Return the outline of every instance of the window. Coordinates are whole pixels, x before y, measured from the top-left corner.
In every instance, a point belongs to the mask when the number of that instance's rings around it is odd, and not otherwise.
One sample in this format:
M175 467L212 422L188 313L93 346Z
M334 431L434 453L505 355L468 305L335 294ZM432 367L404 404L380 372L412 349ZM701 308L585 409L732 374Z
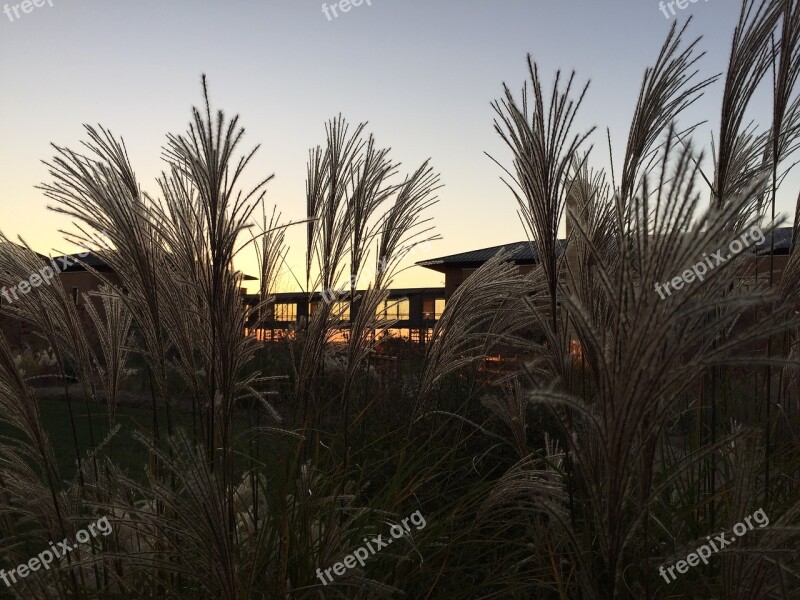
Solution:
M334 319L340 319L346 321L350 319L350 301L337 301L332 304L328 313L329 318ZM309 303L309 316L312 317L319 311L321 307L330 304L322 300L320 301L313 301Z
M391 320L409 320L409 300L406 298L400 298L402 299L388 300L379 304L375 315L382 319Z
M340 301L334 303L332 308L331 315L333 318L337 318L343 321L349 321L350 317L350 301Z
M442 298L423 298L423 320L437 320L440 318L445 306L445 300Z
M274 306L274 317L275 321L291 322L296 321L296 317L297 307L296 303L276 303Z

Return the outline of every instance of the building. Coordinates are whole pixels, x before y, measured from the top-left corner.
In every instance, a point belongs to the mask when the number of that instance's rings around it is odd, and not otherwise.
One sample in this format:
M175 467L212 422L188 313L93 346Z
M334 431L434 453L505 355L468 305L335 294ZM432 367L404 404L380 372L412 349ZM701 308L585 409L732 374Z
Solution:
M387 300L378 308L377 316L394 322L388 333L416 342L423 343L430 337L430 333L443 312L445 304L445 288L396 288L388 290ZM257 334L265 339L278 339L313 315L319 303L332 301L320 293L290 292L274 294L274 302L270 307L261 331ZM342 320L344 332L348 328L350 320L349 303L346 295L334 301L334 313ZM245 300L252 306L258 302L258 295L248 295ZM358 290L356 295L363 294L365 290Z
M407 288L390 289L387 299L378 310L378 316L394 322L390 334L424 344L442 314L447 300L464 280L487 261L503 251L523 274L532 271L539 262L536 244L528 241L516 242L419 261L416 265L436 271L445 275L445 287ZM343 333L348 329L350 318L347 296L334 300L317 292L289 292L275 294L261 329L254 333L264 339L278 339L288 334L313 315L319 303L333 301L335 313L341 316ZM59 267L58 279L75 303L79 306L83 294L97 289L101 282L97 275L85 267L83 263L112 280L116 278L112 268L93 252L83 255L67 255L53 259ZM764 241L745 250L758 256L757 261L749 263L748 272L741 277L739 282L745 289L756 284L756 280L766 281L772 261L776 281L780 278L787 262L792 242L792 228L784 227L774 231L774 256L769 256L773 235L766 235ZM258 295L246 294L243 287L242 296L245 304L252 307L258 303ZM559 254L566 248L566 241L562 239L557 246ZM50 264L50 259L40 254L43 265ZM255 277L244 275L244 280L255 281ZM257 315L251 315L249 322L253 324ZM757 270L751 267L757 262Z
M96 290L104 283L98 273L115 285L119 285L119 279L110 265L95 253L89 252L84 253L59 256L52 258L36 253L41 260L43 267L55 268L59 281L76 306L81 306L83 295ZM16 282L2 280L0 275L0 289L4 286L13 286ZM243 275L244 281L256 281L257 278L247 275ZM245 294L244 287L241 294Z
M417 265L445 274L445 297L449 298L458 286L478 268L500 252L506 252L509 260L519 267L520 273L528 273L538 264L539 260L535 242L522 241L425 260L417 262ZM748 264L748 273L740 278L740 284L746 288L756 284L756 276L760 282L769 276L770 264L770 249L772 242L772 233L764 236L765 240L749 250L757 255L757 270L752 268L754 263ZM774 230L774 244L773 265L775 282L779 280L787 263L792 241L792 227L785 227ZM566 246L566 240L560 239L557 250L560 256Z
M97 289L102 283L99 277L94 273L86 268L85 264L113 282L117 283L117 279L112 268L102 259L94 253L83 253L87 255L67 255L54 258L54 263L60 268L59 279L62 285L76 306L81 304L82 295ZM45 262L49 264L49 259Z
M504 251L508 254L508 260L519 266L520 273L529 273L539 262L538 254L535 243L524 241L481 249L469 251L442 257L420 261L415 264L445 274L445 295L448 299L458 286L475 271L486 262L497 254ZM559 240L559 249L562 250L565 245L565 240Z

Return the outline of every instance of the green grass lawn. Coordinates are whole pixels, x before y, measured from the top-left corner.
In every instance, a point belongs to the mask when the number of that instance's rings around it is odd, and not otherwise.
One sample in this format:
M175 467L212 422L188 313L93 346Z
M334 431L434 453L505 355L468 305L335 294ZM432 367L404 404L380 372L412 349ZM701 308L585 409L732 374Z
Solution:
M130 474L136 476L142 471L147 454L143 445L134 438L133 433L136 429L146 431L152 419L150 411L146 409L117 407L117 418L120 428L102 451L103 455L111 457L117 465ZM38 400L42 423L51 442L62 479L71 479L76 473L76 453L68 407L64 400ZM72 405L78 445L83 458L91 448L92 433L97 444L110 433L104 405L93 405L88 412L84 402L73 400ZM17 438L20 434L6 423L0 420L0 435L9 435ZM191 416L187 425L191 426Z
M134 435L134 430L149 435L152 428L152 411L148 408L117 407L116 420L120 427L118 431L98 454L110 457L115 464L135 479L143 479L147 456L146 448ZM61 479L71 480L76 474L76 454L67 402L56 399L38 399L42 423L53 447ZM92 446L92 434L97 445L110 433L105 405L90 405L91 421L85 404L82 399L71 402L80 452L84 460ZM282 444L287 440L270 436L260 436L260 458L267 463L268 472L278 472L281 460L276 456L277 444ZM192 414L176 412L173 416L173 426L184 428L189 433L192 429ZM234 432L244 432L248 427L248 414L239 412L234 418ZM0 418L0 436L19 437L20 433ZM241 454L237 454L234 461L238 470L243 471L249 467L249 461ZM160 410L159 417L161 428L165 429L166 416Z

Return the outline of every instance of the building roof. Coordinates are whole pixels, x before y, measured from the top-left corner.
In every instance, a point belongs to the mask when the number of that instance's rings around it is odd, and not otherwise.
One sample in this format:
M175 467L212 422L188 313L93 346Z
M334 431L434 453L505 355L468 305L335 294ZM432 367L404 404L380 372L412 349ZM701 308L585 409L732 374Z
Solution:
M774 250L776 255L784 255L788 254L791 246L793 227L781 227L775 229L774 232L765 235L765 241L756 246L756 254L769 254L772 240L774 234L775 243Z
M417 265L441 271L444 266L478 266L486 262L500 252L505 251L509 256L509 261L519 265L536 264L539 260L538 250L535 242L521 241L482 249L469 251L437 258L416 262ZM557 248L559 253L564 247L566 240L560 239Z
M92 252L86 252L78 254L71 254L52 258L59 265L64 264L62 259L66 258L71 265L60 270L63 272L80 272L86 270L84 264L100 272L112 272L112 267L98 255ZM242 276L244 281L257 281L256 277L239 272ZM46 257L42 257L45 262L49 263L50 259Z
M536 264L539 260L536 242L522 241L430 259L416 262L416 265L440 271L449 266L472 267L480 266L501 251L507 252L509 256L509 261L519 265ZM766 254L770 252L771 241L774 233L775 243L774 250L776 255L787 255L791 247L792 235L792 227L781 227L775 229L773 233L764 235L765 241L756 245L755 250L756 254ZM559 238L557 250L560 255L567 241Z
M61 272L78 272L86 270L81 262L98 271L110 271L111 269L107 263L95 253L89 252L88 253L70 254L53 257L53 259L60 268ZM50 259L46 257L46 262L49 263Z

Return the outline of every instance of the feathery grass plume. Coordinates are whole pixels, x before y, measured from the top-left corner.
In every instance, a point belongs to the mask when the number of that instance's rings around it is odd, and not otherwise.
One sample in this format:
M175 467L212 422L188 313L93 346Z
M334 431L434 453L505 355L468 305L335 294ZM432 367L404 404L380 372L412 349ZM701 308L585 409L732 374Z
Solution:
M169 343L162 316L163 297L162 274L167 268L162 241L154 221L151 208L141 192L124 144L103 127L96 128L86 125L89 141L82 143L90 152L89 156L55 145L56 155L51 161L45 162L53 181L40 187L46 196L56 203L50 210L76 220L76 233L65 232L69 240L82 246L98 248L97 255L114 271L114 279L83 262L85 268L107 285L119 285L128 291L121 296L133 318L135 329L143 338L136 348L146 362L154 384L152 403L153 435L160 438L159 410L160 398L167 404L168 431L170 412L169 402L166 396L166 351Z
M732 232L741 228L753 211L760 213L765 205L764 199L767 192L767 175L770 171L769 132L758 134L754 125L743 125L748 108L772 61L771 40L780 17L782 0L743 0L731 47L722 99L718 148L712 143L714 163L714 175L711 187L711 205L720 208L731 198L739 198L746 192L751 194L751 202L742 206L741 214L733 214L729 225L719 241L729 239ZM717 402L719 384L727 385L725 376L717 368L711 368L706 377L702 410L704 418L703 426L713 445L718 427L718 404L725 413L728 401ZM710 474L704 492L714 497L716 479ZM712 499L709 509L713 522L716 506ZM716 457L711 456L710 472L714 473Z
M599 398L600 422L612 430L600 430L601 439L615 440L614 445L606 449L606 468L598 470L578 467L579 477L584 480L583 487L595 503L606 504L605 514L595 516L596 523L606 530L601 537L602 553L608 573L608 592L613 595L619 585L620 561L627 552L624 548L628 531L623 516L630 510L621 508L628 493L634 491L645 511L653 476L655 451L664 413L649 403L637 408L638 400L608 379L626 353L622 349L644 343L642 332L656 340L672 337L668 327L660 336L653 331L653 311L659 311L658 301L649 290L650 285L671 277L651 272L666 264L677 274L689 263L690 252L699 255L703 247L688 248L682 233L696 230L690 227L697 201L692 185L698 170L690 168L693 158L688 151L676 157L675 175L668 175L669 145L662 155L656 201L651 200L647 177L656 162L654 143L669 125L668 146L674 134L671 123L684 109L695 101L713 78L694 83L697 41L683 49L684 28L678 31L674 25L654 68L646 72L629 136L620 190L615 196L616 214L615 234L620 259L612 259L593 249L593 259L602 261L591 275L603 300L581 307L569 293L564 304L578 333L582 355L587 361ZM572 457L586 456L591 447L578 448L569 418L566 429ZM635 360L642 366L659 362L641 348ZM577 236L588 240L591 230L588 225L576 219ZM644 384L652 374L645 375L640 367L629 365L638 375L637 384ZM702 340L696 339L680 347L686 352ZM600 358L613 348L612 363ZM582 286L584 300L589 300L593 294ZM632 469L627 460L637 459L639 469ZM734 217L749 213L743 208L729 216ZM639 322L641 333L634 334L633 322ZM586 320L589 315L597 321L590 326ZM712 298L707 308L718 309ZM601 489L607 490L607 504L599 501L606 495ZM638 321L643 313L651 322ZM646 579L641 593L648 594ZM627 341L625 333L636 336ZM651 393L659 387L652 384ZM693 302L685 293L686 302Z
M619 242L614 233L615 205L611 196L611 191L604 171L591 171L586 161L577 169L569 187L566 209L567 260L566 264L567 272L565 285L575 296L580 298L584 306L591 306L594 314L602 314L605 309L607 318L611 320L610 305L599 306L603 299L594 295L593 291L596 284L594 266L597 261L607 264L619 257ZM576 222L580 222L585 237L576 235L574 231Z
M661 171L651 175L660 185L653 191L645 177L631 208L624 211L631 216L615 236L623 240L622 253L633 252L629 259L616 260L607 253L594 252L592 293L568 290L562 303L573 324L596 396L582 402L576 398L544 396L537 390L531 399L561 409L555 413L562 424L585 500L582 521L587 518L599 536L603 570L608 569L608 594L620 589L622 572L630 565L644 560L647 548L631 547L652 500L653 482L659 471L655 458L658 441L679 400L703 374L708 364L737 363L742 348L787 326L785 321L766 328L763 323L741 327L723 343L713 345L738 319L740 314L770 301L757 291L724 298L721 293L730 286L731 271L742 265L741 258L716 267L705 278L662 300L652 286L683 270L717 241L735 214L741 214L750 197L729 202L723 211L709 210L696 224L692 218L700 201L696 188L699 161L692 158L691 146L677 153L671 144L672 130L662 150ZM592 232L583 219L574 220L575 236L590 248ZM590 469L582 460L597 449L596 439L602 451L603 462L592 461ZM591 564L589 548L582 548L584 566ZM593 425L578 436L580 423ZM705 455L711 451L709 447L698 449ZM577 531L569 536L580 541ZM589 581L602 575L593 572ZM610 322L607 307L613 307Z
M98 370L103 381L106 394L109 428L114 428L116 420L117 397L130 352L130 340L132 317L120 297L119 291L108 286L100 286L96 292L85 296L85 306L97 332L103 359L102 366ZM102 304L102 311L97 310L91 297L100 297Z
M681 113L701 96L705 88L713 82L714 77L696 82L696 65L703 55L697 52L698 39L687 44L684 39L689 21L679 31L674 23L654 65L645 71L630 128L623 162L622 177L617 190L617 182L613 183L615 190L614 199L618 233L625 229L633 217L634 195L638 192L642 180L658 161L659 149L655 144L667 129L674 133L673 123ZM625 240L619 235L617 241L622 262L633 260L636 253L622 247ZM636 268L630 264L624 264L622 268ZM656 214L655 229L659 227ZM666 161L667 153L661 155Z
M180 238L189 228L181 227L181 220L164 229L164 236L167 240L168 260L175 260L175 265L186 269L185 276L196 289L203 304L199 307L207 334L204 360L207 366L208 396L211 400L211 416L218 410L215 404L218 395L222 402L219 437L224 453L228 455L230 443L230 417L238 386L237 376L244 364L252 358L255 348L254 341L242 336L246 322L239 294L241 277L233 268L232 262L238 250L238 238L249 229L251 217L266 193L265 188L272 176L262 179L249 190L238 189L240 179L259 146L237 159L234 155L244 136L244 129L238 126L238 115L228 120L220 109L213 117L205 77L203 83L205 110L193 109L193 121L184 135L168 135L168 145L165 152L175 193L165 197L168 213L163 216L189 216L194 219L197 245L184 244ZM217 443L213 417L210 423L209 443ZM169 185L165 174L162 178L162 190ZM188 186L181 186L182 176L186 177Z
M309 241L307 252L307 277L309 278L314 264L318 265L320 286L323 290L332 289L341 275L351 235L352 219L349 213L348 193L363 159L361 155L366 142L360 137L367 123L360 123L350 135L349 124L340 116L326 124L326 146L324 151L318 148L312 151L308 169L307 194Z
M240 189L240 180L259 147L255 147L240 157L235 156L244 135L237 116L228 119L220 109L213 117L204 77L203 82L205 110L193 109L193 120L185 134L169 136L165 154L170 170L161 177L160 184L165 199L156 208L172 271L180 274L190 290L188 310L199 317L199 344L195 350L204 374L202 390L208 399L204 432L210 469L220 472L213 480L219 487L218 505L224 516L220 534L227 536L224 544L218 539L219 558L223 563L220 584L230 598L236 584L231 554L236 546L235 483L233 413L237 401L249 397L269 406L259 388L269 380L256 371L247 375L244 370L254 359L259 343L255 337L244 335L248 322L248 314L241 295L242 275L233 268L233 261L241 250L252 241L252 235L245 235L245 246L239 239L251 229L254 212L263 201L271 176L262 179L249 189Z
M285 228L279 226L281 216L274 207L272 213L267 219L266 210L262 205L262 219L258 226L261 233L257 236L253 235L253 241L259 272L259 305L251 310L255 315L252 327L260 337L269 314L267 309L275 302L272 295L277 288L281 265L285 263L285 258L289 250L285 246Z
M376 149L374 137L369 135L363 153L355 167L355 173L351 174L351 188L346 197L348 206L347 211L351 220L350 233L350 268L351 318L355 316L355 291L373 239L377 236L380 225L374 218L383 203L391 197L393 190L388 181L396 172L398 164L392 163L388 156L390 149Z
M393 277L399 273L399 263L415 246L439 239L440 236L432 234L433 226L425 226L430 222L430 218L423 218L424 213L438 202L435 192L442 187L439 176L430 165L427 159L419 168L405 178L394 190L394 202L381 218L381 225L377 248L376 287L388 286Z
M550 511L560 511L563 520L567 518L567 497L561 465L563 458L563 453L558 452L557 445L555 453L548 453L542 458L537 458L531 455L524 456L496 481L491 493L481 507L481 513L491 512L504 505L513 504L517 510L532 511L540 510L543 505L549 506Z
M378 324L376 314L379 303L385 300L386 294L381 290L376 294L366 294L366 298L359 297L356 292L372 242L379 234L381 224L375 217L382 204L390 198L394 190L388 183L399 165L388 159L389 149L376 149L374 138L370 135L355 167L355 172L351 176L351 187L346 196L348 217L350 221L350 270L349 300L350 334L348 342L348 356L347 369L342 394L342 410L345 426L345 449L348 444L350 388L356 372L368 354L370 337L374 338ZM367 301L363 308L368 312L361 314L362 304Z
M349 125L340 114L326 124L326 144L324 151L320 146L310 151L306 186L307 200L306 288L309 293L309 306L312 302L312 291L318 288L325 294L337 288L336 283L346 271L345 263L351 239L352 218L350 212L353 206L348 199L363 160L362 154L365 143L361 136L367 123L360 123L350 135ZM312 387L322 364L328 339L331 335L331 325L341 321L329 301L316 303L317 310L309 321L295 374L297 401L303 408L303 419L307 419L309 404L315 412L317 407L311 403ZM380 170L383 158L374 163ZM317 273L313 279L314 268Z
M748 107L759 85L769 70L772 58L771 38L781 14L783 0L742 0L738 24L735 30L726 74L722 102L719 140L715 152L715 170L712 191L714 204L722 206L729 197L739 197L753 180L768 173L769 163L758 159L764 156L764 144L768 138L763 137L753 138L748 129L742 127Z
M627 202L635 192L643 172L655 150L654 146L661 135L683 111L699 98L703 90L718 78L712 77L696 82L696 65L705 53L697 53L699 38L688 44L684 43L684 37L690 20L679 30L675 22L672 27L654 65L645 71L629 133L618 197Z
M29 539L32 533L38 542L43 544L44 540L70 536L74 531L68 519L74 509L64 492L55 456L49 438L42 425L38 405L15 363L5 336L0 332L0 406L3 420L22 433L24 438L14 440L4 437L0 440L0 479L2 486L0 497L0 516L14 524L0 540L0 556L5 564L20 564L27 554L24 548L18 548L22 539ZM62 573L54 576L65 587L70 584L73 592L78 594L78 581L72 568L72 560L68 557L69 577L65 583Z
M589 590L599 579L608 581L603 595L618 592L625 567L645 558L628 546L641 518L647 516L655 473L654 452L666 420L684 391L702 375L706 362L727 359L751 339L770 335L750 330L714 349L709 342L728 330L741 312L765 302L759 297L718 299L730 282L729 272L722 268L701 284L668 299L666 307L650 287L655 283L671 279L726 234L732 236L729 225L739 219L751 224L755 221L744 194L726 211L705 215L698 225L692 223L699 199L695 189L699 161L688 150L675 154L670 147L674 132L670 127L659 163L652 160L654 143L678 113L694 101L711 80L693 84L694 44L682 51L682 34L672 30L655 69L647 71L631 132L620 191L615 197L616 215L611 234L598 235L584 207L591 196L585 175L572 192L579 198L571 219L575 230L568 243L578 243L577 254L592 258L591 272L578 268L564 294L563 308L574 328L597 398L588 400L588 410L575 399L560 398L556 404L565 407L555 413L564 428L570 457L574 457L584 509L578 523L584 523L599 536L600 561L595 560L579 532L568 533L579 561L583 589ZM589 469L581 460L599 447L603 450L600 464L593 460ZM658 186L654 191L648 181L652 167L656 165ZM554 401L538 392L533 398L550 406ZM710 330L705 317L711 313L717 317ZM596 423L579 437L583 423ZM647 593L646 577L640 583L639 593ZM597 212L605 215L601 194ZM607 229L613 224L606 217L601 226ZM556 161L550 160L550 168L558 168ZM658 364L657 370L641 368ZM552 251L551 262L559 257Z
M506 173L504 180L517 201L522 222L529 239L535 241L538 262L542 269L548 292L549 317L543 327L544 334L552 350L554 363L561 364L569 344L558 310L559 281L563 257L558 236L558 230L566 204L567 178L576 165L579 150L594 129L573 136L571 130L589 86L588 81L573 99L574 71L561 89L561 71L557 72L549 107L545 107L545 95L536 63L529 54L527 60L533 99L532 108L528 103L528 82L523 86L521 108L506 84L504 84L504 99L493 103L495 114L494 128L513 154L513 172L494 160ZM571 386L571 376L564 374L564 383Z
M508 262L506 255L501 252L492 257L483 265L474 271L453 293L434 329L426 352L424 365L411 423L434 390L436 385L446 375L482 359L492 348L521 326L516 316L520 314L526 279L512 263Z
M430 232L432 228L423 228L430 219L424 218L425 212L438 201L435 193L440 187L440 178L426 160L415 172L405 178L403 182L392 188L386 198L393 196L393 204L382 216L375 226L377 241L377 262L373 284L358 302L359 309L354 314L352 308L346 373L343 389L343 411L347 435L350 425L349 413L350 389L358 370L362 369L365 361L374 348L376 342L394 323L378 317L378 309L386 300L393 277L399 272L401 262L411 247L435 238ZM350 271L359 272L358 265ZM355 295L355 284L350 292Z
M777 193L784 179L796 163L791 164L781 172L782 163L800 148L800 95L797 94L796 85L800 71L800 3L794 0L789 0L782 3L782 10L779 46L776 46L773 34L772 47L773 94L773 116L768 149L764 154L769 156L771 183L770 198L771 218L775 222ZM766 415L767 425L764 432L766 456L765 467L765 489L769 498L772 441L771 437L772 381L772 371L769 367L766 374ZM775 273L774 250L774 236L770 236L769 285L773 286ZM786 353L790 342L789 332L783 334L783 348ZM775 340L770 338L767 349L769 356L773 354ZM782 404L783 386L779 385L777 390L778 405ZM782 378L785 374L785 369L779 374Z
M54 352L59 365L59 372L67 401L77 461L81 461L73 414L72 400L67 385L67 368L72 367L77 375L84 399L87 414L91 415L90 403L96 400L93 370L95 358L84 334L84 326L81 322L75 304L67 295L65 288L58 283L46 285L43 280L41 285L31 288L27 294L22 294L12 304L3 304L2 311L16 319L30 325L37 335L47 340ZM9 241L4 234L0 234L0 269L10 281L25 281L35 274L43 274L45 267L55 272L56 266L51 262L50 266L45 265L43 258L26 245L20 246ZM95 444L93 427L90 421L89 428L91 446Z
M248 230L254 209L262 201L267 178L245 193L237 190L239 180L254 151L235 161L234 155L243 135L236 117L227 122L221 111L213 118L204 79L205 110L193 109L193 121L185 135L169 135L165 156L169 170L158 180L164 198L159 201L140 193L122 143L117 141L105 130L88 129L91 141L87 145L97 158L91 159L62 148L50 166L55 183L44 186L46 194L60 204L54 209L79 220L77 241L96 241L100 236L109 242L97 253L108 263L126 292L118 297L127 306L138 331L144 333L144 346L140 349L151 368L159 398L166 399L168 432L172 430L171 417L172 400L166 392L167 352L173 346L180 351L178 370L197 393L203 392L208 400L205 427L207 452L213 463L221 444L221 477L216 481L227 490L228 532L232 536L232 501L231 412L240 392L250 394L262 379L256 374L242 378L243 369L253 356L256 340L245 337L246 315L240 298L241 276L231 264L238 250L238 238ZM154 442L159 440L158 413L154 396ZM197 371L205 373L201 388L196 378ZM90 269L94 274L110 284L108 278Z
M505 182L517 200L523 223L530 238L536 242L540 261L545 272L550 299L550 318L554 330L558 329L557 293L559 273L559 253L558 228L564 211L566 177L575 164L576 154L593 130L572 137L570 130L590 84L585 85L574 100L571 96L575 75L572 74L560 90L561 72L557 73L549 108L545 106L545 97L537 67L529 54L528 65L534 105L528 105L528 84L523 88L520 108L508 86L504 84L504 99L492 103L497 117L494 124L495 130L513 153L513 172L503 168L508 178Z
M439 178L427 161L397 185L390 181L400 165L391 161L387 149L376 149L374 138L362 139L365 124L360 124L350 136L347 122L341 116L326 125L327 146L311 151L308 168L307 201L309 223L306 255L307 281L310 291L318 286L322 289L323 302L319 302L304 334L304 345L296 375L299 394L310 394L333 330L346 324L334 307L336 283L343 274L350 273L348 361L343 391L342 411L347 420L349 393L355 374L362 364L374 342L376 330L385 330L388 325L379 323L376 314L378 305L385 300L385 292L403 257L401 244L420 243L431 229L419 229L429 220L421 217L437 200L434 193L439 187ZM373 241L378 241L373 291L360 298L355 291L364 266L370 255L369 247ZM367 314L360 316L361 304L367 301ZM382 204L393 203L383 214L379 214ZM315 267L319 274L312 284L312 271ZM301 404L305 407L308 403L307 396ZM350 265L345 265L349 251Z
M743 536L737 534L736 549L730 548L721 553L721 588L727 598L779 597L794 597L797 579L796 560L790 555L797 552L788 549L797 544L797 528L800 515L800 503L794 498L788 498L786 503L766 505L761 481L766 455L758 429L744 428L741 424L731 423L732 429L740 436L724 447L722 466L726 477L732 484L721 492L724 522L729 524L728 528L752 514L757 506L767 516L769 523L764 527L760 522Z
M528 454L527 432L528 428L527 417L528 400L525 396L519 379L514 379L509 382L505 382L501 387L501 392L500 396L488 395L483 398L481 403L502 422L504 426L508 428L512 436L514 448L519 458L523 460Z
M141 483L123 476L121 482L145 502L139 506L129 503L112 505L113 514L130 516L124 523L119 516L110 520L115 527L118 521L134 532L139 541L120 557L129 569L142 571L148 579L158 575L154 567L165 574L184 574L186 587L182 590L173 588L177 579L151 581L154 588L156 583L169 593L180 594L192 590L205 596L231 599L239 597L235 539L228 530L228 494L222 478L223 470L213 471L207 461L202 448L193 444L181 429L177 429L175 436L166 440L168 452L141 435L139 438L159 460L170 476L176 480L178 493L161 483L161 477L149 470L147 482ZM163 512L152 509L158 504L164 507Z

